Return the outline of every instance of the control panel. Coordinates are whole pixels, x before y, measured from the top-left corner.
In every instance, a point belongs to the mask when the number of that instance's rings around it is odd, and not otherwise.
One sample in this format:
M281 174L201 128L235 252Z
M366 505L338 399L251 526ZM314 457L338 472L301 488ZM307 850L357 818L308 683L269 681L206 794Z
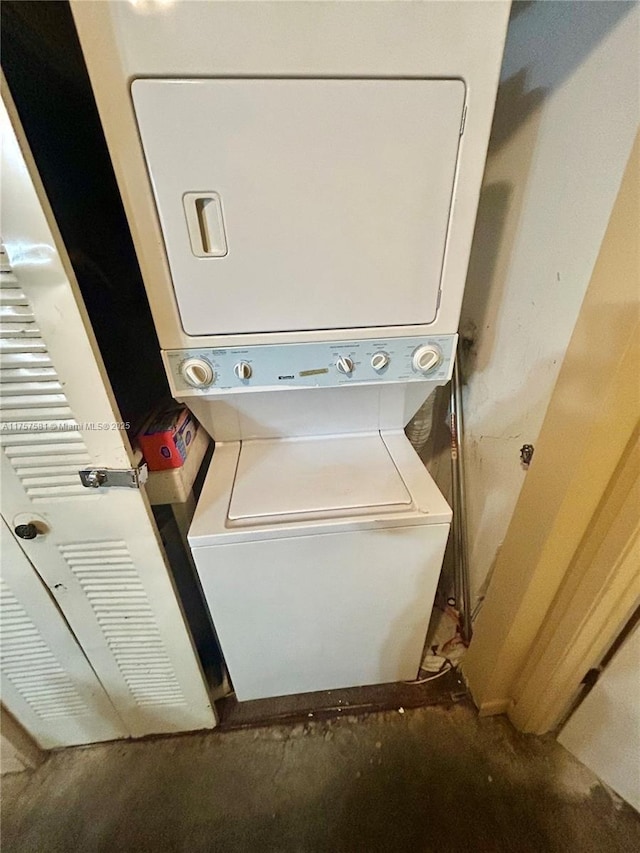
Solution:
M264 390L278 388L330 387L363 383L420 381L424 380L445 382L450 376L457 335L428 337L410 337L364 340L220 348L203 348L165 351L163 355L177 393L215 393L246 389Z

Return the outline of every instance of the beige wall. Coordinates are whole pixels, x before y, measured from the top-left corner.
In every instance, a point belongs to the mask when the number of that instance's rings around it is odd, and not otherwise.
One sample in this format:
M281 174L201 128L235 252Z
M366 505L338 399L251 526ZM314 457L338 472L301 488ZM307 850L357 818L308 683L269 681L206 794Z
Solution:
M472 596L476 597L494 564L527 473L519 461L519 449L525 442L537 446L542 421L589 281L633 141L638 121L638 9L626 3L574 2L514 3L509 31L460 329L474 342L465 369L468 379L465 396L466 462Z

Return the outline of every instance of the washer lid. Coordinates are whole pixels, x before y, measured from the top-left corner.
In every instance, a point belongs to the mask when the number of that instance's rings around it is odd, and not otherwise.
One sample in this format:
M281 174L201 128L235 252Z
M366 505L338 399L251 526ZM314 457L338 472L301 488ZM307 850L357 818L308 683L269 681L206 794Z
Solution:
M228 514L231 522L267 517L334 514L343 511L350 512L375 508L376 512L406 510L412 503L412 499L380 434L343 435L338 437L312 437L247 441L242 443Z

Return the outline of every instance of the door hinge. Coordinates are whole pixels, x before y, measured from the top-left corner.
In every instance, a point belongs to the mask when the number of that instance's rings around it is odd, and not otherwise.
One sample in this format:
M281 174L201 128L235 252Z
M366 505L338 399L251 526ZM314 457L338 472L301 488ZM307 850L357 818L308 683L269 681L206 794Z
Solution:
M462 136L464 132L466 121L467 111L467 107L466 103L463 109L463 110L460 128L459 133L460 136Z
M136 468L123 469L91 468L78 471L82 483L86 488L119 487L138 488L146 482L148 478L148 471L146 463Z

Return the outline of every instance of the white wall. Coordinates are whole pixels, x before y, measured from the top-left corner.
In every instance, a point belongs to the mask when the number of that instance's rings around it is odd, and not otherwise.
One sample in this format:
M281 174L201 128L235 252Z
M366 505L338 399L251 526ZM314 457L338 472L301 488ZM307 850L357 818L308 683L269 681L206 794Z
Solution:
M579 706L562 730L558 739L560 743L636 809L640 812L640 705L639 701L640 683L640 625L638 625L624 642L602 674L594 687Z
M559 370L594 265L638 125L638 8L636 4L599 2L534 2L514 4L512 13L461 321L461 332L471 340L464 368L467 379L465 412L468 515L472 595L479 595L505 534L526 473L520 463L519 448L525 443L535 444Z

